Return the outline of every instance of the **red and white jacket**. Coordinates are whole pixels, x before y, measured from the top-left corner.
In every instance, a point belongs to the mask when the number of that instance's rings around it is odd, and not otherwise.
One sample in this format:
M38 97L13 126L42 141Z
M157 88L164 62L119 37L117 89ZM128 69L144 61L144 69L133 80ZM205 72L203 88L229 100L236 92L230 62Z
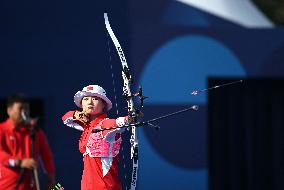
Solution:
M92 133L92 130L96 128L100 129L113 127L117 126L121 126L128 123L128 117L120 117L116 119L109 119L105 113L99 116L94 120L90 122L85 125L73 117L75 111L68 111L62 118L64 124L72 128L82 131L82 134L79 141L79 149L83 156L87 156L95 158L101 158L103 172L103 176L105 176L111 167L113 158L117 156L119 152L122 140L121 138L121 134L126 129L117 129L102 131L103 132Z

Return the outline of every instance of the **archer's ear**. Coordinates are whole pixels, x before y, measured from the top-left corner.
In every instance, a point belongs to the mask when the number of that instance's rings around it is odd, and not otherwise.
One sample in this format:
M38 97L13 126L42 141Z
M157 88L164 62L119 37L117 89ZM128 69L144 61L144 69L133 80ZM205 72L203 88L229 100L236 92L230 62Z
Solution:
M9 107L7 107L6 111L9 117L11 114L11 109L12 109L10 105Z

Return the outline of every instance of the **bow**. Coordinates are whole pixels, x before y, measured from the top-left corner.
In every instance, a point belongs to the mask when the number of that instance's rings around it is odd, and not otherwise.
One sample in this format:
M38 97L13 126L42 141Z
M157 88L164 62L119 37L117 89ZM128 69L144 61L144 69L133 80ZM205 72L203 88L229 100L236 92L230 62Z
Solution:
M104 15L105 25L109 35L111 38L114 44L118 54L119 55L122 66L122 77L124 82L123 87L123 97L126 99L127 103L128 114L130 118L134 123L137 122L137 118L138 116L139 110L134 107L134 104L133 97L139 97L141 101L141 107L143 107L143 101L146 97L145 98L142 94L142 88L140 88L139 92L134 94L132 94L130 89L132 82L132 77L130 73L126 58L123 51L121 46L110 25L107 13L104 13ZM130 139L131 147L131 158L133 162L132 176L131 185L131 190L135 190L136 186L138 167L138 147L139 149L138 143L137 130L135 125L131 125L131 135Z

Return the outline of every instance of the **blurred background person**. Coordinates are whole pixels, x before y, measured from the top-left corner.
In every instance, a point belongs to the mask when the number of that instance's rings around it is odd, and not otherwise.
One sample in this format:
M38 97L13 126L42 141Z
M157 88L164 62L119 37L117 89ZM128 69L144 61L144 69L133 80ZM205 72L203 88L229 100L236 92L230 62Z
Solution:
M17 189L18 190L31 190L36 189L36 182L38 178L37 173L37 169L39 165L39 157L42 161L47 174L47 189L51 189L55 184L55 168L52 153L46 137L43 131L37 127L37 120L29 118L29 103L26 97L22 94L15 94L8 97L7 104L7 111L8 117L6 121L0 123L0 189L11 190Z

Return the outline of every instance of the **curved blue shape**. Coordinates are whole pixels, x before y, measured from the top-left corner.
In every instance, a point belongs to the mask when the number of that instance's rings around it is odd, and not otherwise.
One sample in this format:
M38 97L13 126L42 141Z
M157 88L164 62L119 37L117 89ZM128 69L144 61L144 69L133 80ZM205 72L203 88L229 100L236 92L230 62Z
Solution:
M186 104L194 102L202 104L206 104L206 94L204 93L197 96L191 96L190 94L193 90L206 88L206 82L208 77L244 77L246 73L240 62L233 52L232 52L220 42L207 36L195 35L188 35L186 36L176 38L162 46L151 58L142 72L140 82L148 96L150 97L147 103L152 104Z

